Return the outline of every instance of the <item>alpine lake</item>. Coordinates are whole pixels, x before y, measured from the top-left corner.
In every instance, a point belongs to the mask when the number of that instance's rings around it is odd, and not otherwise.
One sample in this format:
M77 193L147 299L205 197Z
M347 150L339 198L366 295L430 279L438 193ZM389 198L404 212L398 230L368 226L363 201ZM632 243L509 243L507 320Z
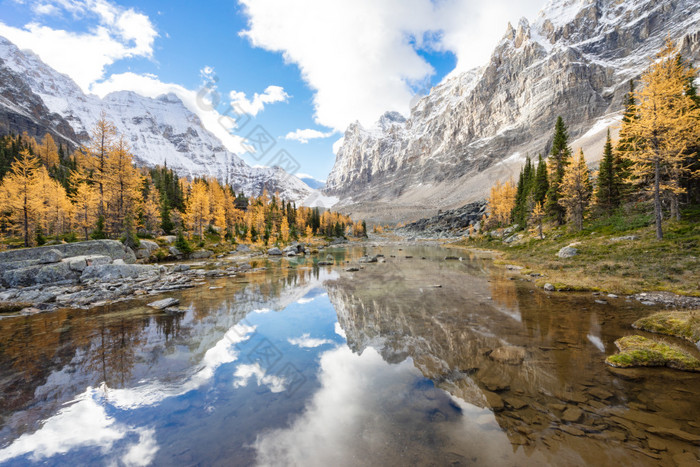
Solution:
M613 369L604 364L605 357L616 352L614 340L636 332L630 324L657 310L621 296L598 304L590 293L545 292L493 262L489 256L439 246L365 245L328 249L310 257L257 257L249 261L257 271L234 277L203 279L202 286L166 295L180 300L181 313L158 312L145 305L164 296L142 298L89 310L68 310L0 320L0 465L260 465L346 466L364 465L595 466L695 465L700 455L700 375L663 368ZM359 263L364 255L383 255L384 262ZM332 254L335 265L317 265Z

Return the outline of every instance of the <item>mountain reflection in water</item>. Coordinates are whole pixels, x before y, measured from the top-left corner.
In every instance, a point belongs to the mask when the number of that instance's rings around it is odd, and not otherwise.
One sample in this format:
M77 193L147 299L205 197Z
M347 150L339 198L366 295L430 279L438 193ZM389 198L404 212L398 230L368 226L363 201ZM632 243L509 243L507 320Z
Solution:
M604 355L614 352L614 340L631 332L629 324L648 311L620 298L605 306L595 304L589 294L545 294L493 267L491 260L473 256L461 261L444 261L452 252L435 247L333 249L338 264L354 264L366 252L385 254L386 262L365 264L359 272L345 272L344 266L318 267L313 259L283 259L262 263L269 269L241 277L211 280L214 290L203 287L174 294L188 311L176 316L152 312L140 303L118 304L95 311L64 311L0 321L0 383L4 393L0 408L0 463L119 463L125 465L219 464L234 465L403 465L407 464L556 465L666 464L700 455L695 439L700 440L699 376L663 369L613 371L603 365Z

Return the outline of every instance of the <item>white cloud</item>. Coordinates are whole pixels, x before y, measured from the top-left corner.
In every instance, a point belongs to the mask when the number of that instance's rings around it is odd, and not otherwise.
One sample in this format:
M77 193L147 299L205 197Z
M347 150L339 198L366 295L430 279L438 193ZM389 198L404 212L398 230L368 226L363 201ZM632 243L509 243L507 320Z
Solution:
M301 348L315 348L324 345L329 344L333 344L333 341L326 339L311 338L309 333L304 333L301 337L293 338L289 338L288 341L291 344L297 346Z
M84 91L88 91L91 84L104 76L106 67L119 60L134 57L152 58L154 40L158 35L148 16L137 12L133 8L126 9L103 0L58 0L34 2L31 4L33 11L40 15L54 15L64 11L79 20L85 19L97 24L90 27L87 32L76 32L54 29L36 22L31 22L20 28L9 26L0 22L0 34L22 48L32 50L46 63L57 70L70 76Z
M397 444L396 430L391 429L393 406L400 406L403 411L414 411L406 401L408 394L404 388L419 379L418 372L408 360L389 366L373 348L367 348L360 357L344 346L323 353L320 358L319 389L308 402L303 413L291 422L288 427L266 431L258 435L254 445L257 452L257 463L261 465L347 465L352 458L355 464L380 464L377 458L371 458L372 453L382 452L379 446L388 451ZM402 434L409 432L412 427L402 426Z
M242 364L238 366L234 374L236 378L234 385L235 388L247 386L249 379L255 377L258 386L264 385L268 387L272 393L277 393L282 392L286 389L285 385L286 381L284 378L274 375L268 375L258 363L250 365L246 364Z
M102 390L88 388L71 403L65 406L54 415L47 419L39 429L32 433L25 433L0 451L0 462L10 461L14 458L28 454L30 460L36 463L56 455L64 454L74 449L85 447L92 447L121 456L122 463L131 467L151 464L159 448L155 438L155 431L151 428L132 427L119 422L106 412L106 402ZM138 434L138 442L127 445L123 454L115 451L115 443L130 434Z
M329 137L335 133L334 131L326 132L325 133L314 129L298 129L293 132L289 132L285 137L286 140L292 140L300 142L302 144L306 144L309 140L314 139L320 139Z
M445 0L436 2L431 0L335 0L239 0L248 18L248 28L240 33L255 46L281 53L286 61L298 65L303 78L314 91L315 120L319 124L342 131L353 121L358 120L365 125L372 125L384 111L395 110L408 115L410 102L416 88L434 73L432 66L421 57L417 49L455 52L460 71L485 63L493 47L505 32L507 20L516 21L522 15L533 17L540 0L509 1Z
M247 99L245 92L235 91L231 91L230 94L231 104L235 108L240 109L244 112L252 116L256 116L259 112L263 110L266 104L270 104L278 102L286 102L290 96L286 93L282 87L279 86L269 85L262 94L255 93L252 99Z
M298 64L304 79L315 92L314 101L317 123L342 131L351 120L359 119L364 122L372 122L386 110L393 109L406 112L412 94L408 82L422 79L433 72L432 67L416 53L408 39L413 35L422 37L424 18L429 17L432 9L430 0L340 0L332 2L325 0L240 0L249 18L248 30L242 33L253 45L284 54L285 61Z
M56 6L49 3L38 3L34 5L33 4L32 9L36 14L43 15L51 16L56 15L59 11Z

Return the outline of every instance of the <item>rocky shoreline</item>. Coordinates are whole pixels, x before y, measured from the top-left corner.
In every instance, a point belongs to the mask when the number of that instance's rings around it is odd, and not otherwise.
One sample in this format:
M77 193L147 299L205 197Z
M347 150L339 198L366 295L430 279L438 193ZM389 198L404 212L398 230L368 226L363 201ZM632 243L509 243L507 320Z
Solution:
M274 247L264 251L252 249L244 244L225 255L218 255L215 261L180 263L162 265L136 264L137 260L148 256L152 249L143 244L136 253L116 240L95 240L82 242L0 252L0 318L52 311L61 308L78 308L87 309L116 302L152 296L205 284L207 278L233 277L266 269L252 267L249 263L254 257L308 255L315 251L308 245L295 243L283 249ZM202 250L190 256L189 260L204 259L214 256L211 251ZM329 242L328 246L345 242L339 239Z

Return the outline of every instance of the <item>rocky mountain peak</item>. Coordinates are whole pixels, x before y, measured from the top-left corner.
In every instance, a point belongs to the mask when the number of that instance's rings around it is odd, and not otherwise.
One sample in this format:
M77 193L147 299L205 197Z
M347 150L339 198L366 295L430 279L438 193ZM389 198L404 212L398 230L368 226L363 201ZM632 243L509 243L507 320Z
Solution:
M235 190L258 196L266 188L270 193L279 192L284 199L302 201L313 192L305 183L279 168L251 168L239 157L225 148L221 141L204 127L198 116L188 108L175 93L167 93L154 99L142 96L132 91L121 91L110 93L102 99L94 95L84 93L74 81L45 64L36 54L21 50L5 38L0 37L0 130L6 133L27 131L32 135L41 137L48 130L61 140L77 146L87 141L91 130L104 111L120 133L127 138L137 163L150 167L165 163L182 176L210 176L233 185Z
M336 152L336 162L327 180L326 193L344 198L352 196L352 204L345 208L362 218L382 222L403 221L434 215L439 208L451 209L483 197L494 181L515 176L526 155L546 154L556 116L563 116L575 145L580 145L590 159L598 158L608 127L614 132L631 79L638 77L668 37L681 45L684 56L696 62L700 61L700 10L694 0L551 0L532 23L523 18L515 28L511 23L485 66L446 79L413 105L410 116L402 123L382 117L376 128L367 129L357 124L349 126L342 144Z

